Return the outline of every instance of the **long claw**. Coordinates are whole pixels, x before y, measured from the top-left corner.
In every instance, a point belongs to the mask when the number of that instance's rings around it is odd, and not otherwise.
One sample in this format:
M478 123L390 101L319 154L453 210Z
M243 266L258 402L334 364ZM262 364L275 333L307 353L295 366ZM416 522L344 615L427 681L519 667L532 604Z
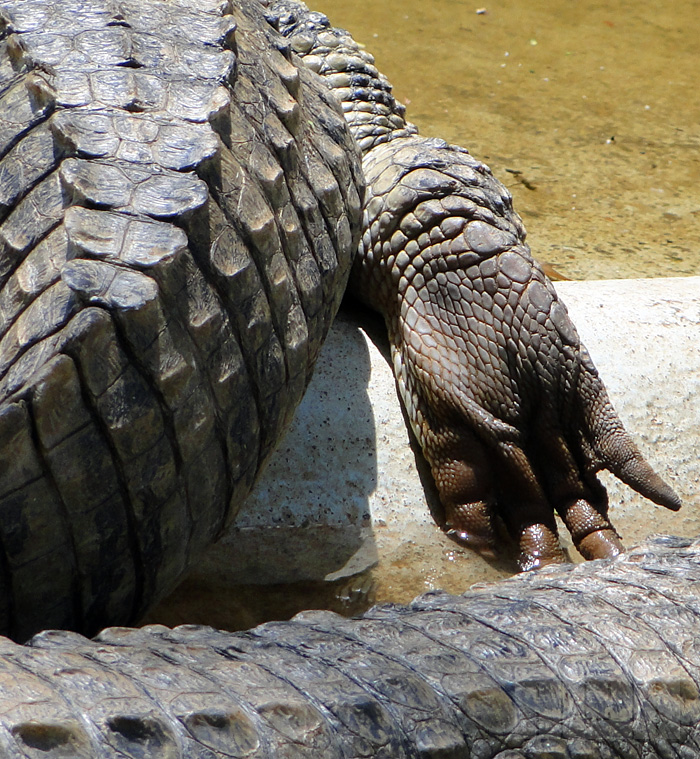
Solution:
M682 505L680 497L674 491L652 468L630 440L629 444L634 448L633 454L621 462L607 465L610 471L626 484L650 500L673 511L678 511Z

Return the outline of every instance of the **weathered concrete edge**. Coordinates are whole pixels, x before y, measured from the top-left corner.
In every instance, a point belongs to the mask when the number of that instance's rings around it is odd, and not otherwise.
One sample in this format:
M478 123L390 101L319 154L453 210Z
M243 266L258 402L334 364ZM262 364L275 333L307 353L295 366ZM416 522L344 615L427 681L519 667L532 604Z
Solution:
M340 315L324 348L308 392L285 440L234 524L197 570L200 577L208 574L222 584L285 582L334 578L368 567L380 557L395 555L403 544L434 540L444 554L444 542L433 526L396 396L390 366L351 315ZM685 278L560 282L556 286L605 381L616 408L648 458L663 476L670 480L685 502L678 516L654 506L604 474L609 489L615 523L629 546L651 532L671 531L688 535L700 535L700 459L700 277ZM416 594L426 588L420 577L426 554L416 551Z

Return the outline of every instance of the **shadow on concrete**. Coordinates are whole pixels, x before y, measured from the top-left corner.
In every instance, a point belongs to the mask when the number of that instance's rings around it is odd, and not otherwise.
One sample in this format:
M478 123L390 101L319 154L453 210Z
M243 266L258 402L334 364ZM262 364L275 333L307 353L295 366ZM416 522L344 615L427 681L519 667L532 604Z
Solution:
M355 304L343 307L322 349L311 383L289 430L233 524L170 597L148 616L147 621L174 624L187 621L239 630L269 619L287 618L303 608L328 608L347 614L360 613L375 601L370 571L378 559L371 519L369 498L377 484L377 427L368 392L371 375L369 349L363 329L374 333L388 356L388 347L382 321Z
M438 524L441 520L430 476L420 455L408 448L408 437L396 400L393 376L387 366L389 352L380 322L363 312L345 310L331 333L310 388L290 432L233 529L209 553L181 587L147 620L172 624L191 622L238 630L272 618L287 618L303 608L328 608L347 614L359 613L375 600L407 603L420 592L437 588L459 593L474 583L494 580L509 573L508 566L497 567L451 542L427 514L426 499ZM607 384L612 399L630 432L660 473L671 481L685 503L678 513L656 507L603 473L611 498L611 516L627 545L633 545L653 531L690 536L700 535L700 460L698 455L700 376L700 277L681 280L558 283L582 337ZM368 333L384 358L364 336ZM381 564L372 571L378 553Z

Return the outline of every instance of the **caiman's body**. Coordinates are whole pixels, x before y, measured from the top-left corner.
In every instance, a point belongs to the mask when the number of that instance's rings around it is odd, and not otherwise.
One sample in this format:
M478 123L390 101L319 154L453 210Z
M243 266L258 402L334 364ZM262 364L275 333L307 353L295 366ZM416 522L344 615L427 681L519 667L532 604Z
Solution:
M107 622L133 622L173 585L236 512L301 399L323 338L340 302L357 240L363 185L355 148L334 101L312 73L296 65L253 1L233 5L228 16L216 1L193 8L190 3L22 2L0 4L8 23L3 49L1 212L0 375L0 540L5 588L0 595L0 629L20 639L48 626L96 632Z
M585 557L616 556L620 548L595 471L605 467L658 503L677 509L679 500L646 463L622 426L560 300L524 244L524 231L506 190L466 150L418 137L368 55L322 17L292 2L224 1L3 0L0 67L0 629L20 641L46 626L86 630L134 621L175 582L237 510L302 395L323 337L340 300L359 239L352 287L387 319L398 388L436 480L453 537L486 551L495 550L499 524L518 545L523 568L561 560L553 513L559 512ZM410 610L387 607L355 623L324 614L235 636L202 629L107 631L95 644L70 633L43 633L27 648L3 643L0 753L9 756L562 756L674 755L677 745L695 755L698 666L694 650L696 546L661 543L638 568L640 553L591 567L526 577L460 598L426 596ZM665 639L654 615L685 619ZM338 93L351 130L333 97L312 68ZM687 577L673 590L666 577Z
M397 759L423 757L459 759L596 759L700 756L700 543L663 537L612 560L552 567L453 597L439 592L420 597L408 607L381 606L353 621L327 612L306 612L290 622L270 623L245 633L230 634L203 627L106 629L94 642L68 632L43 632L26 647L5 641L0 649L0 755L11 757L159 757L276 759L280 757Z

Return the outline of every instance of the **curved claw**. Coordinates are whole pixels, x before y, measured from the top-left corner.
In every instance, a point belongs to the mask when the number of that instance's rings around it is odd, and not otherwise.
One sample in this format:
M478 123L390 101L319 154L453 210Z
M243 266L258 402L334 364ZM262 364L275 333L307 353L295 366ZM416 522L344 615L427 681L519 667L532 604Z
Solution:
M600 447L605 453L605 467L627 485L645 497L657 504L677 512L682 506L681 500L672 488L656 473L643 456L627 432L623 429L616 432L612 439L601 442Z

